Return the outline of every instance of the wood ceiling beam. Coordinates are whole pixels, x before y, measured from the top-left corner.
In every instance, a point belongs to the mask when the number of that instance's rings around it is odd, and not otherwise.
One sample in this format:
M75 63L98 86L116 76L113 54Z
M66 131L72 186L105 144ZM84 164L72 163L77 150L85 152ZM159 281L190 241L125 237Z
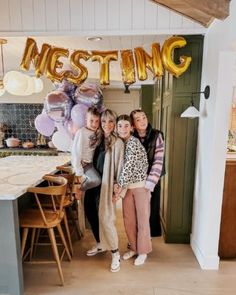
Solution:
M198 10L203 12L204 13L221 20L225 19L229 14L229 6L230 0L207 0L209 1L201 0L196 0L198 1L192 0L184 0L185 3L192 7L193 7Z
M209 1L201 0L150 0L156 3L164 6L179 13L188 17L200 23L207 28L214 19L214 18L221 19L225 19L229 14L229 6L230 0L207 0Z

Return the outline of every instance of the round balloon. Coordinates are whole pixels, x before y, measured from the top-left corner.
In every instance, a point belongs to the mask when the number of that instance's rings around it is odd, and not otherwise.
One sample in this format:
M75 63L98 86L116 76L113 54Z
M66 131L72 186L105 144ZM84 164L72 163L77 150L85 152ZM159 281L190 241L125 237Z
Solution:
M72 138L74 137L76 133L79 128L72 120L70 120L65 123L67 124L65 124L68 130L72 137Z
M33 95L31 94L35 93L35 85L33 77L29 77L28 75L27 80L28 78L28 85L25 91L24 95Z
M59 131L57 131L53 134L52 139L52 141L54 145L58 150L63 151L70 151L71 149L72 144L72 140L67 133Z
M71 83L65 79L61 82L55 82L54 84L56 88L56 90L64 92L72 99L74 99L75 89L76 91L77 86Z
M28 87L28 76L25 75L20 72L14 71L10 71L6 73L3 80L4 88L10 93L14 95L21 95L21 96L25 95L25 93Z
M71 113L71 118L75 126L75 127L80 128L84 126L85 126L86 122L86 116L88 108L86 105L82 104L77 104L72 108Z
M70 118L70 114L73 103L71 99L70 99L68 95L61 91L54 91L50 93L49 93L46 98L45 100L44 107L46 111L46 112L51 119L56 122L62 122Z
M55 122L55 125L57 129L58 132L59 130L59 132L68 134L70 137L71 138L72 138L72 134L71 133L68 129L68 121L64 122Z
M33 77L34 85L35 89L35 93L38 93L42 91L43 89L43 81L39 78Z
M102 92L98 85L97 84L89 83L85 82L87 83L84 83L76 89L74 97L76 103L80 103L85 105L89 107L93 106L99 109L102 107L103 101L103 97Z
M43 113L39 115L35 118L35 124L36 130L40 133L45 136L51 136L53 134L55 127L53 120L50 119L47 114Z

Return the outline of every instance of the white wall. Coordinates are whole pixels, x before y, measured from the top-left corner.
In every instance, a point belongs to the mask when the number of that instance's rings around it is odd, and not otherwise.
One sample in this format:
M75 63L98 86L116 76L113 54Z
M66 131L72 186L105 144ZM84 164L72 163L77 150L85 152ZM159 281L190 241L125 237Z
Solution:
M106 107L111 109L117 113L117 115L124 114L130 114L131 111L140 107L140 89L130 89L130 94L126 94L124 93L124 89L122 88L116 89L108 88L104 90L103 89L104 99L104 103Z
M210 97L206 103L202 97L201 104L201 112L206 107L207 114L201 117L199 123L199 131L195 186L193 217L193 222L191 240L191 245L196 256L200 264L203 269L217 269L219 265L218 248L220 224L225 165L229 116L232 98L233 85L235 85L236 61L236 33L235 29L236 23L236 1L231 1L230 16L224 22L216 21L210 28L205 37L204 54L202 74L202 90L206 85L210 85L211 89Z
M201 25L168 9L147 0L20 0L0 0L0 32L1 36L24 36L27 34L32 36L41 35L101 35L160 34L188 34L205 32L206 29Z

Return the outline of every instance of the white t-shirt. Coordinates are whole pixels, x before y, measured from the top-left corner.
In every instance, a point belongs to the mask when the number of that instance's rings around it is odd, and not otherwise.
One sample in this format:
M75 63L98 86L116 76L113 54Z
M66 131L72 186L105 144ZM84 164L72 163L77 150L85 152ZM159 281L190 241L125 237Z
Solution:
M91 147L91 140L96 136L94 131L91 130L85 127L82 127L77 131L75 136L73 142L71 153L71 163L75 172L76 176L81 176L84 174L84 170L82 166L82 161L87 163L91 163L93 159L95 149L97 145L98 144L93 144Z

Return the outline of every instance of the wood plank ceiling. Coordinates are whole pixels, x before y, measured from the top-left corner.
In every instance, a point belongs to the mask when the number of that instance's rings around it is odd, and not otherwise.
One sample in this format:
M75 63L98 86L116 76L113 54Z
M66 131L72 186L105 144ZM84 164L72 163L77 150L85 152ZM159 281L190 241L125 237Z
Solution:
M230 0L173 0L151 0L151 1L169 8L169 9L173 10L198 22L204 26L209 28L209 26L215 18L222 20L226 18L229 14L229 6Z

